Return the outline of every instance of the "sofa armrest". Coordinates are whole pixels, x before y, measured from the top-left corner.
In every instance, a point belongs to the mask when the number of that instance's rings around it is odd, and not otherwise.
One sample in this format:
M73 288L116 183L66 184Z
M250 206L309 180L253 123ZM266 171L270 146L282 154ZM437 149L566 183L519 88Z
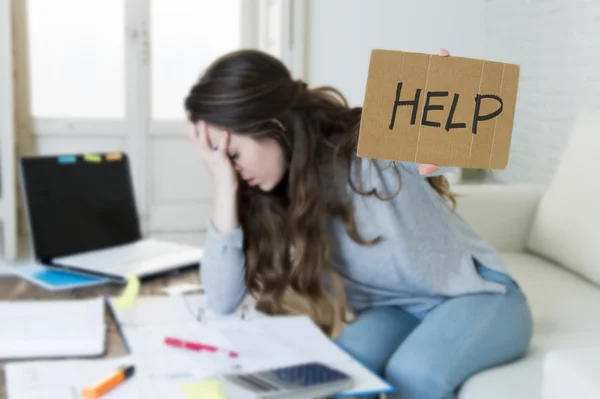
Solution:
M521 252L525 251L527 240L535 215L538 204L547 186L542 185L518 184L489 184L475 185L457 184L452 186L452 191L461 196L457 200L457 212L467 220L477 232L483 236L496 250L504 252Z

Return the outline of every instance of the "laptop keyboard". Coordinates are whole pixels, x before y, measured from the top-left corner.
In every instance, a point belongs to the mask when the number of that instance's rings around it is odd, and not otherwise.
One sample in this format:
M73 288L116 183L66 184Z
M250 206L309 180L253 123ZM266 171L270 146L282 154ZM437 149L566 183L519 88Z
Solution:
M181 246L164 243L159 244L150 242L141 241L141 242L133 244L126 248L117 248L110 254L110 258L117 258L122 265L132 265L136 263L140 263L150 259L154 259L160 256L167 256L173 254L180 253L182 250Z
M199 262L201 258L201 249L176 243L157 241L151 239L148 239L121 246L114 247L56 259L57 263L69 265L77 265L86 264L85 268L102 272L117 274L121 275L134 273L138 274L158 268L159 264L172 265L170 266L182 265L189 262L190 255L195 259L194 252L198 252L197 259L193 260Z
M158 243L150 241L141 241L124 248L118 248L108 255L108 259L118 259L118 263L113 263L114 266L107 268L114 270L121 270L125 268L132 268L132 271L141 272L144 268L144 262L153 261L159 258L180 254L184 248L178 244L164 243Z

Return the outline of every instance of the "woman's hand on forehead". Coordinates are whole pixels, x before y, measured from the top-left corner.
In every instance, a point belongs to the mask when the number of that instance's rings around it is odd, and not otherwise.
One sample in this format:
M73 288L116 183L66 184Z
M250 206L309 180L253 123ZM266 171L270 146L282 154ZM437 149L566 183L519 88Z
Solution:
M220 149L220 148L224 142L227 143L227 148L224 148L225 151L227 151L229 146L229 140L224 140L225 136L230 137L230 133L225 129L209 124L205 121L201 121L203 124L206 131L207 139L212 149L215 150Z

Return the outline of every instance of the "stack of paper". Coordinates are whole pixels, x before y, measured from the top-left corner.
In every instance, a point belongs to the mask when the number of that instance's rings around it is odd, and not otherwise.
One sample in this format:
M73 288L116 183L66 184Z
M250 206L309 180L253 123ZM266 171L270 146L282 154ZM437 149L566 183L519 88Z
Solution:
M392 387L355 360L324 335L308 317L297 316L241 318L237 317L211 318L205 322L198 322L197 312L204 302L202 296L138 297L131 306L124 308L115 307L111 299L110 304L131 352L130 356L119 359L24 362L6 365L8 399L25 399L41 397L60 399L79 398L83 387L100 380L122 365L135 364L135 373L132 378L109 393L106 399L161 399L167 397L173 399L207 398L206 392L212 385L201 385L203 381L219 380L224 374L250 372L314 361L321 362L345 372L354 379L354 388L335 396L353 396L394 391ZM0 355L7 357L73 356L79 354L99 353L103 349L104 333L102 299L88 301L0 303L0 316L5 322L0 332ZM189 350L167 345L165 337L217 347L218 352ZM238 352L236 357L227 356L231 351Z
M138 297L133 306L126 309L113 308L117 321L121 326L121 330L131 352L137 356L141 366L140 370L156 384L160 381L180 384L195 380L212 379L224 374L262 370L315 361L324 363L345 372L353 377L355 384L353 389L335 396L339 397L390 392L394 390L389 384L360 364L327 337L307 316L254 317L242 319L237 316L221 318L212 317L204 321L198 321L196 317L197 311L204 303L202 295L185 297ZM210 345L229 351L236 351L240 356L232 359L220 353L192 351L164 345L167 337Z
M0 358L6 359L101 355L104 351L106 330L104 316L104 301L102 297L88 300L40 301L9 301L0 302L0 319L2 323L0 330Z

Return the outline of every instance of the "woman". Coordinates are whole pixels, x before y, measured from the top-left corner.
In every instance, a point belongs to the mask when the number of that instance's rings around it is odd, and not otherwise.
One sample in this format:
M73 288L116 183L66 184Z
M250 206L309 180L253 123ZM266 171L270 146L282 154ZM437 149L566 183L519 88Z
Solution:
M526 352L531 338L531 317L526 298L508 273L497 253L453 210L454 198L443 175L446 170L435 166L367 159L355 156L361 108L350 108L341 94L331 87L309 89L304 82L293 80L282 62L259 51L246 50L230 53L216 60L196 83L185 100L191 137L212 176L214 200L201 273L210 309L224 314L234 311L249 292L256 298L258 309L273 315L289 312L284 302L289 292L307 301L311 317L329 334L347 307L356 316L336 338L340 346L395 386L400 398L452 398L465 379L481 370L518 359ZM450 55L441 49L439 55Z

